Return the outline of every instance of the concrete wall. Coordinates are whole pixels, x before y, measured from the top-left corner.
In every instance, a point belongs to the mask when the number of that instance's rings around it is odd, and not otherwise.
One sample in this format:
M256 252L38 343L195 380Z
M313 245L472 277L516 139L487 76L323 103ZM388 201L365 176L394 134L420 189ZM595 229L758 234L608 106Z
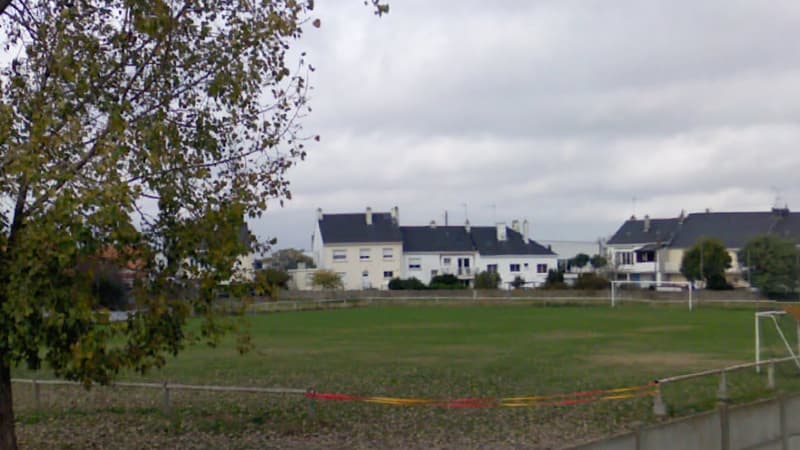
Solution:
M574 447L577 450L663 450L682 449L735 450L800 449L800 423L797 419L800 414L800 395L791 397L765 400L732 407L720 406L717 410L643 428L636 431Z

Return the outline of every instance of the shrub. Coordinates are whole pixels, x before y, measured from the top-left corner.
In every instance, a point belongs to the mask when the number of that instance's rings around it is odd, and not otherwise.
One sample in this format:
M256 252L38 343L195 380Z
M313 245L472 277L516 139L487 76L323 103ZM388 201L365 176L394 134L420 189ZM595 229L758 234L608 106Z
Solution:
M568 287L564 281L564 275L563 271L550 269L544 286L545 289L567 289Z
M253 284L253 290L255 295L262 296L267 296L273 299L277 299L281 289L287 289L289 280L291 278L289 274L279 269L268 268L256 272L255 278Z
M461 280L458 279L455 275L449 274L433 276L428 286L432 289L460 289L465 287Z
M605 278L594 273L585 273L579 275L575 283L575 289L592 290L601 290L606 289L610 287L610 282Z
M406 279L395 278L391 279L388 286L390 290L423 290L427 288L425 284L418 279L414 277Z
M314 272L312 276L312 285L324 289L339 289L343 288L343 283L340 277L337 273L330 270L321 269Z
M515 289L519 289L523 287L524 287L526 282L524 278L520 276L516 276L512 282L511 281L511 286Z
M474 285L476 289L497 289L502 280L498 272L493 272L483 271L485 272L480 272L475 276Z

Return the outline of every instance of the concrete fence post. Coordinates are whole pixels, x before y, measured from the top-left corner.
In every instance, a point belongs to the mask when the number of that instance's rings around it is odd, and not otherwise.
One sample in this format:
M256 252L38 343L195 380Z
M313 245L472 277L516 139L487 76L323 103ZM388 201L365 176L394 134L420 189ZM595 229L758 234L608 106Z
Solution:
M720 372L720 377L718 389L717 394L717 399L721 402L727 402L730 398L729 396L727 378L727 374L724 370Z
M307 403L309 418L313 420L317 420L317 407L315 397L314 399L313 394L315 394L315 390L312 388L308 388L306 392Z
M42 409L41 408L40 387L40 386L37 379L33 379L34 402L35 408L37 411Z
M167 381L164 381L162 385L162 391L163 395L162 402L162 410L165 415L169 415L171 412L171 406L169 390Z
M661 385L657 383L653 403L653 414L658 417L663 417L667 415L667 407L664 401L662 396Z
M773 389L773 391L776 387L775 374L775 366L774 362L772 362L768 365L767 376L767 388L769 389Z
M720 420L721 442L721 450L731 450L730 439L730 429L729 416L728 405L726 401L721 401L718 405L718 411Z

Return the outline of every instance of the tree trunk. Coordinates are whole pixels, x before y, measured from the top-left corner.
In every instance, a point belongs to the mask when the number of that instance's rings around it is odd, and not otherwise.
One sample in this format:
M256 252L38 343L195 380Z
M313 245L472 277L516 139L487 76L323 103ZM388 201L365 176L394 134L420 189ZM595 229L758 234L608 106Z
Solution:
M12 396L11 375L9 367L0 362L0 450L16 450L17 446L14 427L15 422L14 419Z

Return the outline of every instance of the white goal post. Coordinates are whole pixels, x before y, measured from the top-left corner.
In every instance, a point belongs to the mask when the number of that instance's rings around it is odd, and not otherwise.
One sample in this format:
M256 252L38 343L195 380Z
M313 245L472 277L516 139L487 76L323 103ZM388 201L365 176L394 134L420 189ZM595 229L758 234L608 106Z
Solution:
M800 309L788 307L784 310L763 311L755 313L755 355L756 371L760 373L760 363L762 360L762 348L761 321L767 319L772 322L778 336L799 369L800 369ZM794 320L795 345L792 345L778 322L780 317L790 317Z
M688 307L690 311L693 310L693 286L691 282L685 281L643 281L615 280L611 282L611 304L612 308L616 306L617 298L617 293L620 287L624 285L636 285L649 287L654 286L656 290L672 290L683 291L684 289L688 291Z

